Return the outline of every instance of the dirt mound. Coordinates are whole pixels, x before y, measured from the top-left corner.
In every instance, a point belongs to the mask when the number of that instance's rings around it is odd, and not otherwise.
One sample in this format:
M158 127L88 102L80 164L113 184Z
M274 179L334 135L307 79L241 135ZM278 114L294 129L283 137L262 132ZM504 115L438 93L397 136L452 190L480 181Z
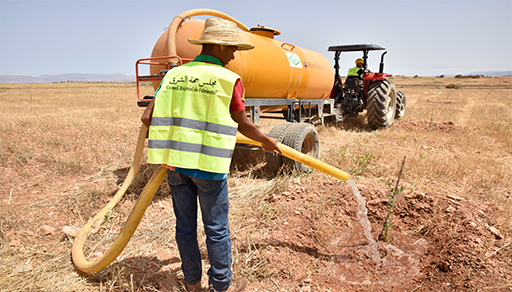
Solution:
M441 131L455 131L461 129L455 123L450 121L444 122L435 122L423 120L398 120L400 121L395 121L394 126L409 130L418 129L418 128L430 131L438 130Z
M257 240L249 242L237 237L236 242L237 250L258 265L265 263L269 269L258 279L266 283L270 277L281 283L287 283L286 291L366 291L371 288L375 291L448 291L470 289L481 287L495 287L494 291L510 291L503 279L512 279L512 273L510 269L511 259L503 258L491 253L506 244L508 239L500 238L487 223L486 208L457 197L438 193L402 193L396 202L392 219L392 231L389 235L390 242L379 242L378 249L380 260L374 262L369 253L368 240L364 237L360 223L356 217L357 203L351 190L345 183L320 181L310 184L294 184L286 191L265 197L253 212L260 216L247 218L243 227L257 226L261 230L266 230ZM377 238L387 214L388 190L375 186L365 185L360 187L360 191L367 201L369 219L372 224L374 238ZM266 284L256 281L248 286L255 291Z
M403 192L398 196L392 215L392 230L389 234L389 242L380 241L377 248L378 260L372 258L369 242L365 236L357 216L358 205L350 187L344 182L325 180L312 176L289 185L286 190L267 195L250 203L252 209L242 221L231 222L237 225L232 236L234 247L234 269L237 274L250 280L247 291L474 291L486 287L492 291L510 291L512 258L503 255L511 239L501 234L490 225L490 219L495 215L492 207L478 204L453 195L438 193ZM89 283L101 282L122 270L123 281L146 287L140 291L184 291L179 256L175 245L171 243L161 251L146 257L130 257L115 263L103 271L85 277ZM69 252L64 234L54 228L47 230L42 226L34 233L27 229L13 230L4 234L9 240L8 246L45 246L49 253L60 258ZM359 191L365 197L374 240L378 238L388 211L388 189L370 184L359 184ZM165 220L171 207L169 198L159 197L156 209L150 210L153 221ZM116 291L129 291L117 286Z

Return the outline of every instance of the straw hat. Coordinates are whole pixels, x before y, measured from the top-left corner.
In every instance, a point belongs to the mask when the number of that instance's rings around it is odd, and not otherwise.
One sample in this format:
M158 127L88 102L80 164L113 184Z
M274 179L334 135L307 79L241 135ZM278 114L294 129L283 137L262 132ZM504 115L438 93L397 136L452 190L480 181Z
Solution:
M204 44L213 44L231 46L236 46L238 50L250 50L254 48L254 46L249 44L243 43L239 34L237 27L235 23L231 21L217 18L208 18L205 22L205 27L201 35L199 40L193 40L187 39L192 44L197 44L195 45Z

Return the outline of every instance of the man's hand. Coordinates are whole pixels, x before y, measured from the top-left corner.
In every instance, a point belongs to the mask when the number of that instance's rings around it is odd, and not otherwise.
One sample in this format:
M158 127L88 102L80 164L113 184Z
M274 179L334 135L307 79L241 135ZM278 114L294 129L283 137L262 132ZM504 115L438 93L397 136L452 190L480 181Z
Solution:
M275 151L282 155L282 152L277 145L278 141L277 139L272 139L274 138L267 137L266 142L262 142L262 148L266 151L267 151L271 153Z

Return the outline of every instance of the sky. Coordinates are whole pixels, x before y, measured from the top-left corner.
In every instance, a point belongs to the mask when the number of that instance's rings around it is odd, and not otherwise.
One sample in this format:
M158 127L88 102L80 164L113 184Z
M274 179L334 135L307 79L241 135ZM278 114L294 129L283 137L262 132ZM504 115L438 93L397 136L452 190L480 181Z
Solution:
M0 75L26 75L33 76L75 73L96 74L116 74L135 75L135 63L138 59L150 57L154 45L176 15L192 9L207 8L223 12L237 19L249 27L261 25L279 30L281 34L277 40L321 53L333 64L334 53L326 51L330 45L361 44L376 44L386 48L385 71L395 75L418 76L430 76L512 70L512 0L442 0L360 1L352 0L274 0L218 0L212 1L176 0L156 1L100 0L78 1L70 0L50 1L0 0ZM361 53L346 53L341 55L341 70L350 68ZM378 71L381 51L369 53L369 66L372 71Z

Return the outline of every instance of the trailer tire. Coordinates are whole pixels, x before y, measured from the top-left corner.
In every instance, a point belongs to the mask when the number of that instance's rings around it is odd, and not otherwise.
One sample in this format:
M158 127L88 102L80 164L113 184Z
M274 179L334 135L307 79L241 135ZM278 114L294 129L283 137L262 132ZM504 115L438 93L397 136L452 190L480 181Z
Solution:
M400 120L404 117L406 108L406 96L404 92L402 91L397 91L397 101L396 108L395 119Z
M391 80L386 79L381 81L374 81L370 86L367 102L367 118L369 126L374 129L389 127L392 125L395 118L397 102L395 85Z
M281 169L283 165L283 156L278 153L270 153L265 151L266 158L268 170L273 173L277 173ZM282 122L275 125L271 130L268 135L269 137L277 139L281 143L283 143L285 133L289 127L293 125L293 123L286 122Z
M296 123L288 128L284 135L283 144L305 154L313 157L318 159L319 151L319 137L318 133L313 125L305 123ZM291 172L296 171L299 173L303 173L308 172L312 170L312 168L308 166L298 162L286 157L283 157L283 162L286 168Z

